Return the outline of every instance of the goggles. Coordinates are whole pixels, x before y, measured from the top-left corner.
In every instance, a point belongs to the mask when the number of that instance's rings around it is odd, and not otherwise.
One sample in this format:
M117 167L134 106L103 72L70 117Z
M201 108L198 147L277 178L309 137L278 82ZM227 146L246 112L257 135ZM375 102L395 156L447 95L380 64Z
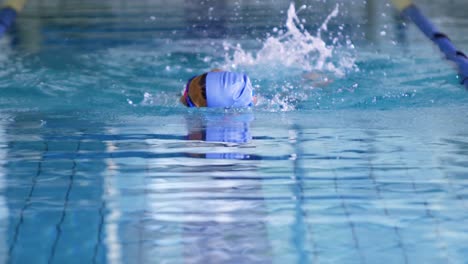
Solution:
M193 77L189 79L186 85L185 90L183 95L185 99L185 101L188 107L196 107L196 106L192 101L190 98L189 94L188 94L190 86L191 81L197 76L193 76Z

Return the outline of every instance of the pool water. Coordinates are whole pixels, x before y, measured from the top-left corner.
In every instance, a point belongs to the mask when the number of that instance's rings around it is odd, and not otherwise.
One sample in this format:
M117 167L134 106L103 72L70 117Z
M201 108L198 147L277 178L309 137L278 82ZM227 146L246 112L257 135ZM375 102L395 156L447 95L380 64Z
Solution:
M30 2L11 33L0 41L0 263L382 263L465 263L468 256L468 93L460 84L455 71L414 26L396 19L391 7L385 3L342 1L298 1L293 5L288 1L88 1L67 0ZM186 109L177 101L188 77L215 68L248 72L260 101L251 109ZM459 0L443 3L418 1L422 9L463 50L468 50L466 2Z

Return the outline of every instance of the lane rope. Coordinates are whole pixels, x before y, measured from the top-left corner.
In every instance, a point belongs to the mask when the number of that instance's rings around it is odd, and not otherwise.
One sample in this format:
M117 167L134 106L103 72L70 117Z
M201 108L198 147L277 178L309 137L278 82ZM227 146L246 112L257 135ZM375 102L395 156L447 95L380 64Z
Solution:
M455 63L457 67L459 76L462 84L468 89L468 58L462 51L458 50L446 34L442 33L420 10L411 0L393 0L393 3L403 16L412 21L429 39L435 43L444 54L446 59Z

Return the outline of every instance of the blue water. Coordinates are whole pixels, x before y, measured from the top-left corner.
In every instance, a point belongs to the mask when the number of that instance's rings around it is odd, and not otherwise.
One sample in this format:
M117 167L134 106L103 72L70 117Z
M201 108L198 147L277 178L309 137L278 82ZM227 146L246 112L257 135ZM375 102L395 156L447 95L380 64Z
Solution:
M286 23L291 2L157 1L132 2L67 0L30 2L12 32L0 42L0 263L465 263L468 256L468 180L468 93L458 82L456 72L413 25L401 31L390 6L381 3L302 1L295 5L299 22L294 26L314 37L328 16L337 10L319 36L329 49L315 49L318 44L287 36ZM258 106L246 110L188 109L177 103L180 93L188 77L215 67L248 72L259 96ZM468 50L466 3L459 0L448 3L420 2L422 9L463 50ZM331 67L321 67L318 62L326 50L332 51L326 61ZM305 54L293 48L301 45L312 50ZM318 81L305 77L317 75Z

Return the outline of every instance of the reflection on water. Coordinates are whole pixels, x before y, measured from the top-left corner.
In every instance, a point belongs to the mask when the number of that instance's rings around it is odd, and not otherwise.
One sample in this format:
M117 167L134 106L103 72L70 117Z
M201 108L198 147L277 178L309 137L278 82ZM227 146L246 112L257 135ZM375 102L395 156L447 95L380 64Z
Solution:
M105 236L102 241L107 245L107 262L139 263L160 258L185 260L183 262L212 262L217 263L233 256L239 260L249 261L241 255L246 247L265 252L268 248L267 237L260 227L264 224L259 209L261 200L242 199L235 201L244 185L244 176L251 182L244 192L250 195L252 190L260 188L259 181L255 180L256 168L255 164L239 164L238 160L249 160L251 155L241 153L250 150L245 148L252 139L249 125L254 119L252 113L204 113L187 115L183 120L187 128L187 135L144 133L150 127L145 127L137 133L124 132L128 128L108 130L105 135L89 134L81 134L74 136L59 137L55 136L52 140L104 140L106 144L106 152L85 152L72 154L82 163L91 158L104 158L107 168L104 174L104 198L100 212L107 212L104 224ZM47 158L56 160L67 157L68 153L50 153ZM253 234L258 233L258 240L239 236L239 232ZM242 213L249 223L240 223L236 217ZM232 254L221 254L224 250L233 251ZM241 247L238 253L232 249ZM225 249L218 247L224 243ZM234 197L225 199L225 195ZM132 176L127 176L133 170ZM227 241L224 237L230 237Z
M450 260L460 264L465 259L466 243L464 219L466 210L466 171L467 135L458 120L449 120L444 109L433 109L414 115L412 124L401 120L402 113L372 111L303 113L285 115L215 111L189 111L184 115L147 115L137 118L129 116L113 121L102 122L101 118L83 120L72 114L61 115L40 113L18 114L2 119L2 132L0 154L4 157L1 172L1 196L5 200L0 228L5 235L0 251L5 263L20 263L34 261L56 263L69 262L75 262L106 263L142 263L164 260L171 262L208 263L231 262L325 262L374 263L384 257L393 263L438 263Z
M254 119L252 113L240 113L222 114L210 113L202 116L188 116L187 120L187 124L189 132L187 136L188 140L202 141L223 144L219 146L227 145L240 146L243 144L249 143L252 139L250 128L250 124ZM190 154L193 157L197 157L211 159L249 159L251 156L240 153L209 153Z
M259 173L256 163L237 161L249 159L249 155L240 153L242 145L251 141L250 124L253 119L252 114L217 114L190 115L186 117L188 132L186 144L190 147L192 153L180 160L181 164L167 164L171 177L160 171L161 161L150 161L146 185L146 199L148 206L145 215L145 233L149 235L148 244L144 244L147 260L154 258L153 253L161 259L175 258L176 262L193 263L209 263L232 262L243 263L255 261L253 254L266 257L270 255L267 231L264 220L266 216L265 205L261 199L249 199L249 197L261 197L262 189L261 180L253 178ZM238 218L242 215L243 219Z

